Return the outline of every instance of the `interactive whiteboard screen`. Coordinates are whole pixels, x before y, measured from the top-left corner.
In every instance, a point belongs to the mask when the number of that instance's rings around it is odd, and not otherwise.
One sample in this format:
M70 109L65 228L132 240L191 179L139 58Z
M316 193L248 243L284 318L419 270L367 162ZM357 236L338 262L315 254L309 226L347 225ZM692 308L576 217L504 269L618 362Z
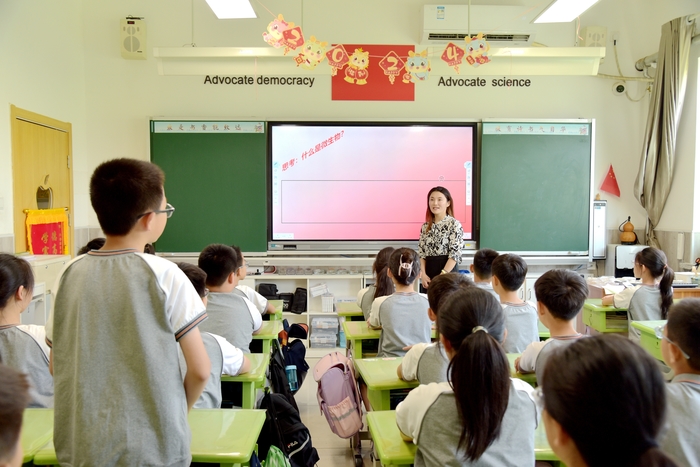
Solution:
M296 242L313 241L363 242L417 241L425 218L428 191L434 186L443 186L449 190L453 198L454 215L463 224L465 240L473 240L475 123L269 123L269 134L271 242Z

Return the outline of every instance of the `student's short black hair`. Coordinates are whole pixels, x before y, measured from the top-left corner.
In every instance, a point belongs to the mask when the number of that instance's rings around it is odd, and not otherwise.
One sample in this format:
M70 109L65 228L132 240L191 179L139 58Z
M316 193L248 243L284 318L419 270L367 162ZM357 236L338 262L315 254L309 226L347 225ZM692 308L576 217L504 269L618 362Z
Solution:
M222 244L210 244L200 253L198 261L198 266L206 273L207 277L206 282L207 286L221 286L230 274L238 269L237 264L238 262L236 252L232 247Z
M92 206L96 213L103 232L108 236L123 236L129 233L141 215L154 210L158 210L163 199L164 174L160 168L151 162L125 158L111 160L103 163L96 168L91 178L90 185L90 195Z
M479 250L475 253L473 261L474 273L480 279L487 280L492 278L492 263L499 254L497 251L488 248L484 248Z
M546 306L552 316L558 320L567 321L573 320L582 308L588 295L588 288L585 280L578 274L570 270L558 269L553 269L548 271L538 278L534 287L537 300Z
M688 363L695 371L700 371L700 337L700 299L696 298L686 298L678 302L673 304L670 309L668 315L668 321L666 327L668 338L672 341L682 350L689 355Z
M155 255L156 252L155 247L152 243L146 243L144 247L144 253L149 254Z
M474 286L474 282L465 275L460 273L449 273L436 276L431 280L427 293L429 305L434 314L438 315L441 304L445 302L446 298L450 296L455 292L464 288Z
M239 246L235 245L231 245L231 248L233 248L236 254L237 261L236 262L236 269L243 267L244 263L243 256L242 252Z
M5 308L10 300L17 292L20 286L23 286L26 291L31 294L34 287L34 278L32 269L28 261L10 254L4 253L0 253L0 309Z
M29 392L29 384L25 375L10 367L0 363L0 462L4 463L9 461L14 456L21 430L23 418L23 411L30 401Z
M177 266L183 271L194 287L201 299L205 297L207 275L205 271L193 264L184 262L176 262Z
M508 291L516 291L521 287L524 282L528 269L526 262L519 255L513 254L501 254L492 262L492 274L497 277L503 287Z
M92 250L97 250L101 249L104 245L106 241L105 237L98 237L91 240L79 250L77 254L80 255L85 254Z

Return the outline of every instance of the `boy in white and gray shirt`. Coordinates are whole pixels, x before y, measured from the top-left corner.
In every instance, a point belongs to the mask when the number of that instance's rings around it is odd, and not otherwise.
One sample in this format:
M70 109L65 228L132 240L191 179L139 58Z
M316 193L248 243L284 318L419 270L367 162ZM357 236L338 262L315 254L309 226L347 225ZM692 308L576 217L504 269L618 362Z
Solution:
M472 265L470 265L470 271L472 272L475 285L478 287L488 291L500 300L492 285L492 263L498 256L498 252L492 249L486 248L482 248L475 253Z

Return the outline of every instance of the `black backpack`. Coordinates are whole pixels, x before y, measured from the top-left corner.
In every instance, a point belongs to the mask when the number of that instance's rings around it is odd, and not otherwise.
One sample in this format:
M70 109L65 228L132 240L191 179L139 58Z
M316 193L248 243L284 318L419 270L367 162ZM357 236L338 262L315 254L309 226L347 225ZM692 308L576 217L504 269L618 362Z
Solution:
M298 411L298 407L293 394L289 387L289 383L287 378L285 369L286 365L284 354L277 339L272 340L272 353L268 370L268 376L273 392L283 396L294 409Z
M296 368L298 387L296 391L292 391L292 394L296 394L301 387L309 370L309 366L305 360L306 348L302 340L296 339L287 345L282 347L284 359L286 365L295 365Z
M313 447L309 430L301 421L298 410L292 406L284 395L272 393L266 388L265 395L262 400L260 408L266 410L266 419L258 439L258 454L261 459L266 457L271 445L279 447L288 457L292 467L313 467L319 460L318 451Z
M307 301L307 289L298 287L295 291L293 297L292 303L290 307L290 311L297 314L300 314L306 311Z

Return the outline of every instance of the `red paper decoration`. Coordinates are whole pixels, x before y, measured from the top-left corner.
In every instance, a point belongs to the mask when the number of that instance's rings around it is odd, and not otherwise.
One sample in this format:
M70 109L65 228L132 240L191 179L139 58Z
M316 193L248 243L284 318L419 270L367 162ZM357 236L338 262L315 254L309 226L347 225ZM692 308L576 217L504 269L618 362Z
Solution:
M379 62L379 66L381 67L384 72L389 78L390 83L393 85L396 77L400 74L405 65L402 59L392 50Z
M465 54L465 51L453 43L451 41L446 47L442 55L441 54L441 59L454 68L459 75L459 67Z
M349 56L346 51L342 44L338 44L328 51L326 54L329 64L332 68L332 76L337 75L337 71L345 66L349 61Z
M285 46L284 54L286 55L290 50L295 50L303 45L305 43L301 27L297 26L289 29L283 30L282 35L281 44Z

